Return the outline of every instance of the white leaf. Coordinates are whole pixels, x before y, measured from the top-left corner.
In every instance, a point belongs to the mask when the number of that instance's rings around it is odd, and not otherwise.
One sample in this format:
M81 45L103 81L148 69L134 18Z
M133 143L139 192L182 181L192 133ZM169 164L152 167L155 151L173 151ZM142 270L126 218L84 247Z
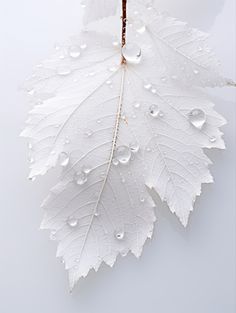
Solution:
M115 15L117 8L118 4L118 0L86 0L85 4L85 8L84 23L87 24L96 20L102 19L102 18L110 16Z
M128 36L130 45L126 47L127 64L121 64L120 48L112 37L91 32L85 32L78 38L74 38L64 45L57 48L52 57L38 66L33 76L27 83L26 88L35 106L30 113L26 129L21 134L29 139L31 168L30 178L44 174L58 163L64 168L60 181L53 189L42 205L46 212L41 228L51 230L51 238L58 241L58 257L62 257L69 272L71 288L92 269L98 270L103 261L112 267L118 254L125 255L130 251L139 258L146 239L151 237L155 219L152 200L147 191L147 187L156 190L161 198L180 219L185 227L196 198L201 192L201 185L213 180L208 168L210 161L204 153L202 148L225 148L219 128L226 122L214 109L213 105L202 92L196 89L186 88L175 79L169 78L165 62L161 54L156 53L156 44L149 32L140 31L140 23L132 26ZM206 70L205 74L208 80L210 75ZM180 54L176 51L177 59Z
M154 10L145 10L145 5L135 4L131 11L139 12L138 18L139 22L146 25L147 31L154 42L157 52L162 58L169 73L173 78L183 82L186 85L197 85L203 87L208 87L223 86L231 83L220 74L220 63L215 54L209 45L208 40L209 35L193 28L189 27L187 23L179 21L177 19L170 17L166 14L161 14ZM137 20L137 12L135 18Z

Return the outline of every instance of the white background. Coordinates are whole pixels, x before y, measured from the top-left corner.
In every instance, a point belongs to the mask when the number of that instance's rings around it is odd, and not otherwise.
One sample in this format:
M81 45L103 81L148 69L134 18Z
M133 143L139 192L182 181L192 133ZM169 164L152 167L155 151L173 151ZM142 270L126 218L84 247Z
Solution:
M72 295L68 293L67 275L59 261L55 257L56 248L54 243L49 241L46 233L38 231L42 213L39 204L55 181L56 172L51 172L48 177L38 179L34 184L26 180L28 171L26 143L18 135L23 126L28 108L19 87L26 77L30 75L32 67L49 54L55 42L64 40L67 36L78 32L81 24L81 9L79 0L0 0L0 100L0 121L1 125L0 140L1 145L0 166L0 313L145 313L234 313L236 308L235 298L236 286L235 264L236 260L236 242L235 225L236 221L235 194L235 90L227 88L210 92L217 105L217 110L228 119L228 124L224 128L227 151L211 151L207 154L215 160L212 169L216 184L204 186L202 197L197 200L196 207L187 230L183 230L176 219L164 208L158 210L159 219L153 240L146 245L142 258L138 261L132 256L119 260L113 270L105 266L96 275L92 273L87 279L81 282ZM221 60L225 75L235 79L235 0L159 0L159 7L203 30L211 32L211 41Z

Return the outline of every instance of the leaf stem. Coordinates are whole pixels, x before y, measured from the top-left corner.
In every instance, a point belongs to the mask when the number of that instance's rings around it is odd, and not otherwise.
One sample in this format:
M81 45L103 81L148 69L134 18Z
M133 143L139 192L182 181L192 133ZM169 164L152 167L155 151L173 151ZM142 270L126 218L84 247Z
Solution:
M121 16L122 22L122 35L121 33L122 49L125 46L126 42L126 37L127 21L127 0L122 0L122 18ZM122 58L121 63L124 64L126 63L126 61L123 55L122 54Z

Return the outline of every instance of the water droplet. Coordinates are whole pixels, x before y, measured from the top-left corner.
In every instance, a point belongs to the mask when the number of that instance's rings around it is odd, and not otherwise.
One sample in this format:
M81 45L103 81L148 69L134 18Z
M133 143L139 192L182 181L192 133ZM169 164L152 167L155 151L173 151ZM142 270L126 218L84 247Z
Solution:
M78 172L80 173L76 173L74 177L74 179L76 183L76 184L81 186L85 184L87 182L88 178L87 179L87 174L83 172Z
M118 166L119 165L119 161L115 158L113 158L113 162L112 160L113 165Z
M34 158L33 157L29 157L29 163L32 164L35 162Z
M134 102L133 106L135 109L139 109L141 106L140 102Z
M161 81L164 83L167 81L167 77L166 76L162 76L164 77L161 77Z
M125 146L120 146L116 149L115 153L115 157L121 165L122 164L128 164L131 158L131 151L129 147Z
M211 136L213 137L209 137L211 138L209 139L211 143L215 143L217 140L218 139L214 136Z
M64 142L64 144L70 144L70 140L67 136Z
M119 39L114 39L112 43L112 44L114 47L118 47L120 44L118 40Z
M142 195L140 198L140 202L143 203L145 202L145 199Z
M87 44L86 43L82 43L80 46L81 49L84 50L87 48Z
M71 72L71 68L68 66L61 66L57 68L57 74L61 76L66 76L70 74Z
M69 227L74 228L78 226L78 219L77 219L73 217L69 217L67 221L68 226L71 226Z
M118 67L116 66L112 66L107 69L111 72L114 72L118 70Z
M91 137L93 135L93 131L89 129L87 129L84 134L86 138L87 137Z
M144 89L149 90L153 87L152 86L150 83L145 83L144 85Z
M56 239L56 231L54 230L52 230L50 234L50 240L55 241Z
M133 64L138 64L140 63L142 54L141 51L140 47L138 45L131 43L127 43L122 49L122 53L127 62Z
M86 174L88 174L92 171L92 167L87 165L84 165L82 168L82 172Z
M154 105L156 104L152 105L149 107L149 113L152 117L157 118L160 116L161 111L159 109L158 105Z
M33 88L27 91L28 95L32 96L35 95L36 92Z
M129 146L132 152L133 153L137 153L139 151L140 147L137 141L133 141L135 142L132 142Z
M193 70L195 71L193 71L195 75L198 75L199 74L199 70L195 69Z
M136 32L140 34L143 34L145 32L146 28L146 27L143 21L141 20L136 20L133 22L133 26Z
M100 213L96 210L94 214L95 217L99 217L100 215Z
M124 231L118 230L120 231L115 231L114 235L117 240L123 240L125 236L125 235Z
M206 122L206 116L205 112L199 109L193 109L189 114L189 119L191 124L196 128L201 130L205 124Z
M73 58L78 58L80 56L81 52L81 51L79 46L74 45L74 46L69 47L69 55Z
M66 167L69 163L69 155L67 153L63 152L62 152L59 157L59 162L61 166Z

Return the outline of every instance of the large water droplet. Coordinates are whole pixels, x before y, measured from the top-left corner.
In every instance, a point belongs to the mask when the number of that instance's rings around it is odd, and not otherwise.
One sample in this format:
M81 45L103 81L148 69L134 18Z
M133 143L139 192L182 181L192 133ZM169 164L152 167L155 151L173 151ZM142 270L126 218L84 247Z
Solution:
M117 230L119 231L115 231L114 235L117 240L123 240L125 236L125 232L121 230Z
M70 47L69 48L69 55L73 58L78 58L80 56L81 52L80 47L78 46L72 46Z
M120 146L116 149L115 153L115 157L118 161L119 163L124 164L128 164L131 158L131 151L129 147L125 146Z
M74 177L74 179L76 183L77 184L81 186L85 184L87 182L88 178L87 179L87 174L83 172L78 172L80 173L76 173Z
M73 217L69 217L67 221L68 226L71 226L69 227L74 228L78 226L78 219L77 219Z
M139 64L141 60L142 52L141 54L141 49L138 45L131 43L127 43L122 49L122 53L127 62L133 64Z
M206 122L206 116L205 112L200 109L193 109L189 114L189 119L191 124L196 128L201 130L205 124Z
M61 166L66 167L69 163L69 155L67 153L63 152L59 155L59 162Z

